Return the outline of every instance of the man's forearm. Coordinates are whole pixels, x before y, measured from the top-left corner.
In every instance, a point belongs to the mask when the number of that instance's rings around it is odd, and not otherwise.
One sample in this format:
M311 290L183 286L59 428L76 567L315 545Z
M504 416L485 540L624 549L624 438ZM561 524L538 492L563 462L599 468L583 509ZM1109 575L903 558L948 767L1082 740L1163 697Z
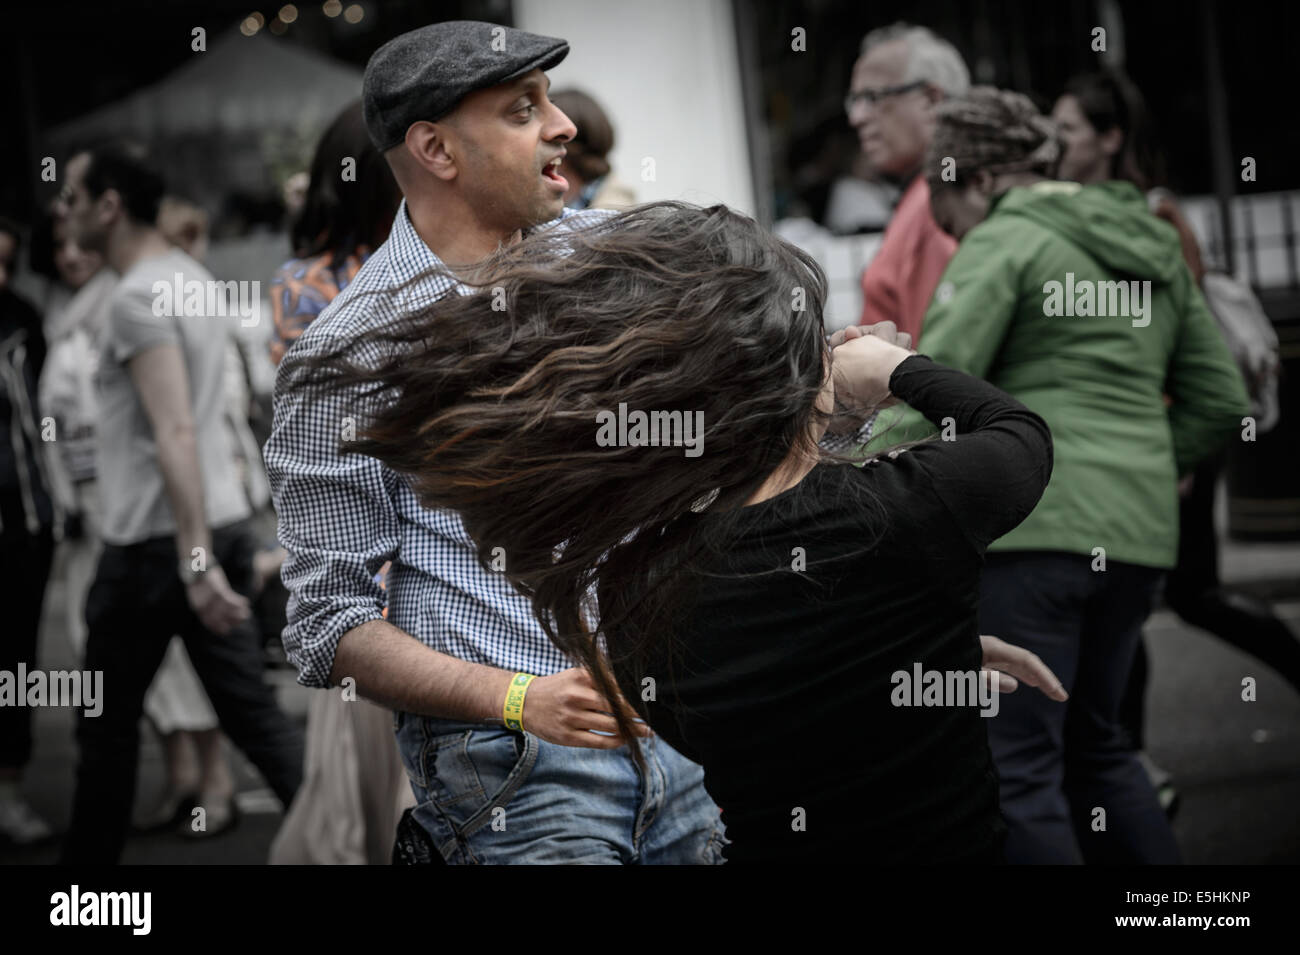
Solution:
M434 650L384 620L372 620L345 633L339 642L329 680L335 686L350 676L361 695L391 709L423 715L476 722L499 721L512 672L485 665L467 662Z
M179 560L187 563L193 558L193 548L202 548L208 567L213 563L211 534L206 522L203 493L203 485L195 433L192 428L176 429L170 435L155 435L159 464L169 502L176 525L176 545Z

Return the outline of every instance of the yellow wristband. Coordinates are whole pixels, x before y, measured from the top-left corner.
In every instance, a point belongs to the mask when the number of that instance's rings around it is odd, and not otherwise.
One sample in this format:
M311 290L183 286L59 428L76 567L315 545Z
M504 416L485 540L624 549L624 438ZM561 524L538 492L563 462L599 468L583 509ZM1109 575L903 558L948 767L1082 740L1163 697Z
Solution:
M513 677L509 684L503 709L503 713L505 726L509 729L523 732L523 711L525 695L528 687L537 676L521 672Z

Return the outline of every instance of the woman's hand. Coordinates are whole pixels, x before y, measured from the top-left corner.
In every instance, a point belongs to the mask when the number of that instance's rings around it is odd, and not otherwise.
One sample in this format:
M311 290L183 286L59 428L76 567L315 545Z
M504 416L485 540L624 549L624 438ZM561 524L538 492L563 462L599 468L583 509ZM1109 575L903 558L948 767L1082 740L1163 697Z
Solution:
M832 335L829 341L832 351L832 367L838 404L862 410L889 406L898 403L889 390L889 381L893 371L900 363L912 354L910 334L898 332L895 323L888 321L868 326L850 326Z
M998 672L998 692L1011 692L1018 687L1017 679L1038 688L1051 699L1063 702L1068 699L1068 695L1057 677L1038 656L1027 650L1007 643L993 636L981 635L980 640L983 652L981 669Z

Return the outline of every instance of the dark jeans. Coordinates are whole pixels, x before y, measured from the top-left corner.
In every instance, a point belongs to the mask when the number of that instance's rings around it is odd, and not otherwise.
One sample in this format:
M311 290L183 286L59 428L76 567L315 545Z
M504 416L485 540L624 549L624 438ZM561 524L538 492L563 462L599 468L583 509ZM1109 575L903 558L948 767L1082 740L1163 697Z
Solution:
M0 626L0 669L16 675L19 662L23 662L29 672L36 669L37 640L44 594L52 561L53 543L51 528L47 525L34 535L27 533L21 504L16 493L0 495L0 517L3 521L3 531L0 535L0 607L4 608L4 619ZM0 769L21 769L29 761L32 748L31 724L33 711L29 706L0 706ZM26 693L26 687L17 687L18 693Z
M1071 698L1058 704L1027 685L1001 698L999 714L989 720L990 743L1000 778L1001 807L1008 826L1006 857L1011 864L1056 863L1175 863L1181 860L1170 827L1119 719L1120 705L1144 622L1150 612L1163 572L1109 560L1104 571L1093 571L1091 557L1060 552L1019 552L989 555L982 579L980 630L1036 653L1059 676ZM1102 818L1095 810L1104 810L1104 830L1097 830Z
M1243 593L1226 591L1221 587L1218 566L1218 542L1213 516L1215 493L1226 457L1219 453L1197 466L1190 494L1180 501L1180 530L1178 564L1170 573L1165 590L1165 603L1187 624L1202 629L1272 667L1300 693L1300 642L1266 602ZM1122 707L1122 720L1137 748L1144 748L1144 716L1148 666L1145 648L1140 645Z
M220 638L204 628L188 605L172 538L155 538L136 545L105 547L87 601L88 638L85 668L103 671L104 709L98 717L79 716L77 735L80 753L71 827L64 850L64 863L116 863L122 850L134 798L143 700L174 633L181 635L196 672L212 702L222 728L262 774L286 807L302 781L303 743L301 731L278 706L271 686L265 680L259 636L251 619ZM256 542L246 521L213 531L213 550L233 588L248 594Z

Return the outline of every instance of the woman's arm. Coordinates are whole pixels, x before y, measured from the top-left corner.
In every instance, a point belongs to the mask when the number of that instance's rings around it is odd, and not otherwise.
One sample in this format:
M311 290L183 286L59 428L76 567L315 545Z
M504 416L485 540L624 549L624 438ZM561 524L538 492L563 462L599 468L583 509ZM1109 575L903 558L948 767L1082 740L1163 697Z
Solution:
M1050 479L1052 467L1052 439L1045 421L1018 401L985 381L936 363L921 354L900 363L890 378L890 391L941 428L940 439L912 449L913 464L923 465L936 491L971 544L980 550L1018 525L1037 504Z

